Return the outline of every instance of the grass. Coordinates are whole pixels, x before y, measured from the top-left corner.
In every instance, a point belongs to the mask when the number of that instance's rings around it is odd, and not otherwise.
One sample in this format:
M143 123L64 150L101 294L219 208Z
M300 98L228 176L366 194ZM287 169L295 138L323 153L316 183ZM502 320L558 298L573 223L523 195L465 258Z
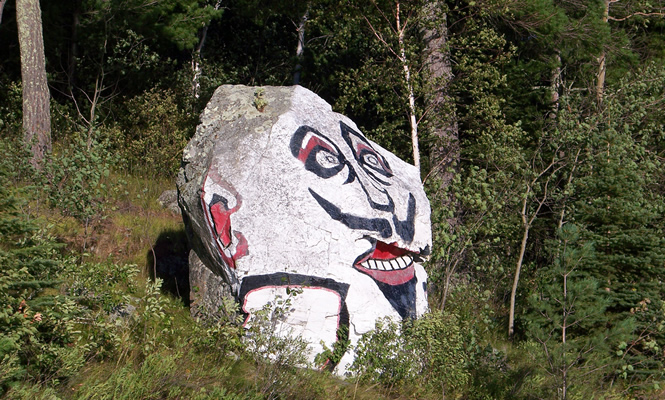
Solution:
M41 198L33 198L28 204L26 212L39 219L55 239L65 244L61 292L73 296L82 311L66 325L71 332L70 355L77 357L69 374L61 366L53 377L43 380L26 379L11 388L3 397L11 399L269 399L287 398L308 399L398 399L400 395L391 395L374 386L361 385L333 377L329 373L291 367L281 367L258 361L244 352L240 339L243 329L227 321L210 324L200 323L190 318L187 300L189 289L174 276L170 276L159 266L163 259L187 259L186 239L181 218L160 206L156 200L163 191L174 187L173 182L112 174L103 213L84 223L47 206ZM159 279L159 289L153 282L156 274ZM114 315L132 309L120 318Z
M20 317L21 321L42 311L44 320L36 337L43 348L36 349L25 339L26 353L14 352L8 362L0 345L0 397L10 399L355 399L433 399L442 397L442 392L431 393L423 374L390 387L358 379L342 380L325 372L271 364L248 352L241 340L245 330L231 321L201 322L191 319L188 306L187 245L181 217L159 206L157 199L164 190L174 188L171 181L112 174L108 179L102 213L83 222L50 207L38 190L24 191L21 210L65 246L60 262L60 288L42 290L40 296L65 299L58 306L46 311L34 309ZM532 343L506 341L498 311L488 305L486 296L470 284L450 294L449 307L454 309L462 329L463 352L471 361L466 365L471 375L467 385L447 394L445 398L494 399L549 397L547 376L536 371L539 367L533 355L539 353ZM605 398L626 398L617 384L617 389L602 392ZM28 372L6 384L17 368ZM658 388L651 392L653 398L662 398L663 391Z

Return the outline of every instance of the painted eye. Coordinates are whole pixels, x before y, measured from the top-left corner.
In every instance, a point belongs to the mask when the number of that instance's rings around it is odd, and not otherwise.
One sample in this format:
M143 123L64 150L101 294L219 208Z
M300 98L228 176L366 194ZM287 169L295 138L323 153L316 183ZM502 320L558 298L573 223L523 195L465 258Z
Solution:
M316 153L316 162L323 168L333 168L339 166L340 164L339 158L329 152L324 150L321 150Z
M375 178L380 179L375 173L386 177L391 177L393 176L392 172L388 166L386 161L377 153L372 149L366 147L359 150L358 161L368 172L372 173ZM382 181L382 183L387 184L386 182Z
M381 165L376 155L371 153L369 154L364 154L363 159L364 163L372 167L377 168L381 168Z
M313 128L303 125L293 134L290 144L291 154L304 163L305 169L313 173L322 178L329 178L335 175L345 168L346 162L339 149L332 141Z

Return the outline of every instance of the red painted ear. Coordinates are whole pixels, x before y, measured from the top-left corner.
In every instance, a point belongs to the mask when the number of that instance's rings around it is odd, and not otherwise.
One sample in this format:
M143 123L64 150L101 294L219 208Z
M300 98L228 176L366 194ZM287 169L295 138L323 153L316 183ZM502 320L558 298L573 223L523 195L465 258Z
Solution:
M238 243L236 246L236 251L232 258L233 258L234 261L238 259L243 257L248 254L248 243L246 239L242 233L235 231L234 230L234 234L237 239L238 239Z
M228 247L231 243L231 226L230 217L233 212L234 211L228 210L224 207L223 203L219 202L211 206L210 209L211 215L215 229L215 231L219 237L224 247Z

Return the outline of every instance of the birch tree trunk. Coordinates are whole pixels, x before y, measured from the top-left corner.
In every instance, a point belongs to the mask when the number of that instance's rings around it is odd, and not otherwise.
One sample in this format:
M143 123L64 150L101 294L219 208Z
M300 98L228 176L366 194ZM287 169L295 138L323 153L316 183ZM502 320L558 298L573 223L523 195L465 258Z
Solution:
M416 117L415 94L409 61L407 56L405 38L406 29L409 19L407 18L402 23L400 9L400 2L396 0L395 7L395 27L391 26L391 30L397 35L398 47L396 50L379 34L370 21L365 15L364 17L374 34L380 42L384 44L389 51L397 58L402 67L404 80L407 89L408 107L408 118L411 130L411 137L414 162L414 166L420 170L420 154L419 147L418 118ZM388 19L384 13L379 8L376 2L372 1L374 5L387 21Z
M200 97L200 78L202 73L201 56L202 50L204 46L207 36L207 32L209 28L210 22L204 26L201 31L201 37L197 46L194 51L192 55L191 65L192 71L192 76L191 91L194 98L197 99ZM213 9L218 11L221 5L221 0L217 0Z
M305 46L305 29L306 23L308 19L309 9L308 5L307 9L301 18L297 29L298 35L298 42L296 52L296 63L295 70L293 78L293 84L297 86L300 82L302 66L301 63L303 59L304 52Z
M32 158L31 162L36 168L40 168L44 155L51 151L51 125L49 101L50 97L46 75L41 13L39 0L16 0L17 23L19 39L21 64L23 110L23 126L25 143L32 153Z
M405 37L406 23L402 26L400 16L400 3L396 2L396 29L398 36L399 55L398 57L402 65L407 90L409 109L409 121L411 129L412 150L413 152L414 165L420 172L420 156L418 130L418 122L416 117L415 102L415 97L408 59L406 53Z
M602 104L604 92L606 72L606 51L603 47L600 54L597 59L599 64L596 79L596 100L598 105ZM602 22L607 24L609 20L609 14L610 4L617 0L604 0L604 6Z

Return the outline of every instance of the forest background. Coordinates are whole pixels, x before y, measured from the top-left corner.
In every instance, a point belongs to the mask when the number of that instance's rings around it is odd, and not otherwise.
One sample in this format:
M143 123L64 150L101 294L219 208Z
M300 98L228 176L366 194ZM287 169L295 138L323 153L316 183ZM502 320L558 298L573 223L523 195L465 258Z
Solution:
M0 134L2 141L0 209L0 393L9 398L415 398L523 399L662 398L665 366L665 189L665 2L661 0L479 0L475 1L293 0L74 0L39 2L35 0L0 0ZM221 84L288 85L296 83L309 88L356 122L367 136L420 168L433 208L434 250L429 263L431 315L418 322L406 322L399 337L395 326L385 321L359 345L355 377L343 382L321 373L298 369L299 347L270 335L270 311L254 345L243 342L230 304L217 323L195 323L188 318L186 282L156 266L166 258L176 264L187 251L179 218L155 205L161 191L172 188L181 153L214 89ZM266 363L259 353L272 353L280 362ZM43 30L43 45L32 35Z

